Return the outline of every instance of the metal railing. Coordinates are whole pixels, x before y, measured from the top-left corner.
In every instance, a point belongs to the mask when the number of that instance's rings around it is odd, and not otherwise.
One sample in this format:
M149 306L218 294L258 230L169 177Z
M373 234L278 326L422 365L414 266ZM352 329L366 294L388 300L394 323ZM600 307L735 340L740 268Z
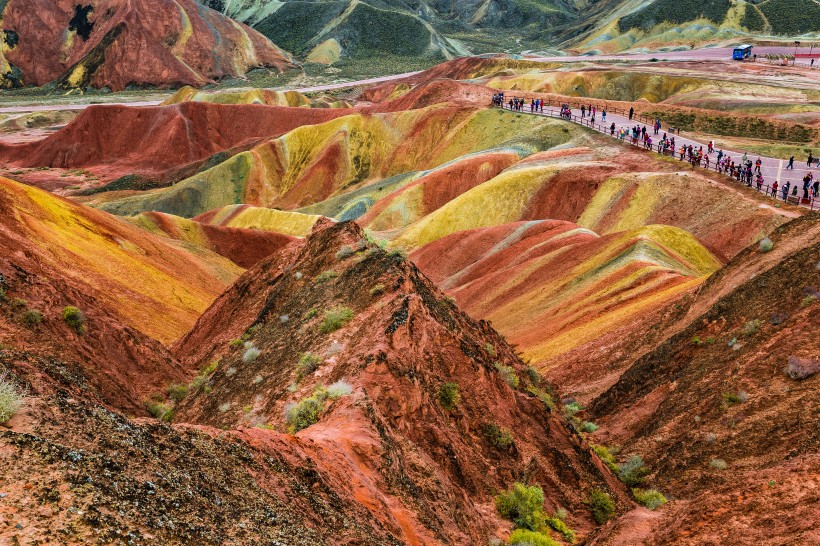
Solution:
M594 123L588 118L582 118L574 113L567 116L555 111L547 104L538 111L530 111L530 104L525 104L521 110L512 110L512 112L546 116L573 122L605 134L623 143L641 148L650 151L675 158L675 149L663 149L660 143L647 148L641 138L634 139L629 131L622 140L617 131L612 135L611 124ZM777 195L772 195L771 185L767 184L758 185L754 182L747 184L722 171L717 162L710 164L708 168L697 162L686 160L692 165L692 169L697 167L712 170L759 192L778 200L793 204L804 206L813 211L816 205L820 211L820 200L816 197L805 198L789 193L783 199L781 191L782 186L777 187ZM508 105L504 104L500 107L506 110ZM792 186L789 191L791 191L797 186Z

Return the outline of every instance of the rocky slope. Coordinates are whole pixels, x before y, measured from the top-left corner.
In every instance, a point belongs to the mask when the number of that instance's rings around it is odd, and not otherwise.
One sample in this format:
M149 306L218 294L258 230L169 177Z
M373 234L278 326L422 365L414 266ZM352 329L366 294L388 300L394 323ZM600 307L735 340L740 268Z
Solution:
M817 479L812 469L817 463L820 396L818 392L820 346L812 332L817 321L820 274L820 246L816 241L820 223L815 215L788 224L772 232L773 256L761 252L757 244L741 253L703 286L675 334L636 362L588 408L590 417L603 427L595 434L595 442L619 446L622 457L638 453L652 470L647 480L677 500L654 524L644 544L700 544L731 535L741 544L796 544L816 541L816 515L810 513L817 500ZM761 529L756 507L765 505L769 514L782 514Z
M165 87L182 84L199 86L226 76L242 75L253 67L270 67L282 70L290 65L289 56L258 33L190 0L89 0L88 4L67 0L12 0L4 2L0 20L0 32L5 38L0 49L0 87L55 84L59 88L105 87L118 91L132 85Z

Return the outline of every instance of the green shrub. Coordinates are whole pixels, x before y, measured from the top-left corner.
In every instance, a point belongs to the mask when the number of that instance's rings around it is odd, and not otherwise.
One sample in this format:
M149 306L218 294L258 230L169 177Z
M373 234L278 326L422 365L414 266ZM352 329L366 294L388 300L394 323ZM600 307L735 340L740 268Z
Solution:
M773 250L774 244L770 238L766 237L759 242L759 251L762 253L767 253Z
M531 385L535 386L539 386L541 382L541 376L538 370L532 366L528 365L525 371L528 379Z
M739 404L742 402L741 398L738 393L731 392L727 392L723 394L723 399L726 404L730 406Z
M519 387L519 378L513 368L509 366L504 365L499 362L495 362L495 367L501 377L507 382L510 387L515 388Z
M772 28L772 33L779 35L795 36L809 32L817 32L817 22L820 17L820 7L817 3L798 0L769 0L759 6Z
M544 495L542 489L538 486L528 486L517 481L508 492L498 495L495 500L496 506L501 516L512 521L517 528L535 531L542 529L545 523L545 517L543 511Z
M766 22L758 9L754 5L747 3L745 7L745 12L743 17L741 20L741 25L748 30L754 32L759 32L765 30Z
M599 428L595 423L587 421L584 421L580 427L582 432L589 433L594 433Z
M322 283L332 279L338 277L338 273L332 270L328 270L319 274L314 278L314 282L318 284L318 283Z
M354 315L353 311L349 308L345 307L337 307L325 313L323 320L320 326L320 332L323 334L331 333L341 328L353 319Z
M43 315L39 311L32 309L27 309L21 314L21 319L24 325L31 327L39 325L43 320Z
M679 24L701 18L708 19L718 24L722 22L726 16L731 5L728 0L656 0L647 5L621 18L618 22L618 30L623 33L632 28L649 30L658 24L665 22Z
M258 359L261 354L260 350L254 346L250 346L244 351L242 358L243 362L247 363L251 363Z
M609 520L615 512L615 505L607 492L597 488L590 491L589 502L590 507L594 519L598 524L602 524Z
M626 462L618 466L618 475L625 484L631 487L640 485L648 474L649 470L645 465L641 457L636 455L633 455L628 458Z
M11 301L11 306L15 308L24 308L28 307L28 304L26 300L20 298L16 298Z
M574 401L564 405L565 412L568 417L572 417L579 412L583 410L583 406Z
M229 346L232 348L236 348L240 347L244 345L244 340L240 339L234 339L229 342Z
M370 289L369 293L373 296L382 294L384 292L385 288L384 284L377 284Z
M615 457L607 447L603 445L591 445L592 449L599 457L611 470L617 474L619 473L619 469Z
M574 543L576 538L576 534L563 520L566 515L566 511L563 511L562 514L558 512L553 516L546 519L547 525L562 535L565 540L570 543ZM559 516L563 515L563 517Z
M555 409L555 404L553 399L550 393L543 389L531 385L527 387L527 392L531 394L543 402L547 407L551 411Z
M495 448L502 451L506 451L513 447L514 443L513 437L509 430L503 428L494 423L487 423L483 425L482 430L484 436L489 443Z
M398 260L402 260L407 259L407 252L402 249L397 248L389 251L387 255L388 259Z
M79 334L83 334L85 330L86 319L82 311L76 307L72 306L67 306L63 309L62 318L65 323Z
M486 343L484 347L486 352L492 357L496 357L496 349L494 345L490 343Z
M653 511L667 502L665 496L655 489L650 489L646 490L642 489L633 489L632 491L635 498L639 503Z
M336 259L340 261L344 260L354 255L356 251L355 251L353 247L349 246L342 246L336 253Z
M318 310L314 308L312 308L305 313L304 318L306 320L310 320L314 318L318 315Z
M297 374L297 381L311 374L317 370L322 361L322 358L310 352L307 352L302 354L296 366Z
M337 381L327 387L327 394L329 398L335 400L344 396L350 395L353 391L352 386L344 381Z
M302 400L295 404L289 406L286 411L286 422L291 433L295 433L308 427L318 422L320 414L324 408L324 403L328 396L327 389L320 387L314 391L313 395Z
M542 533L525 529L515 529L509 538L507 544L511 545L528 546L560 546L559 544L548 536Z
M173 411L166 403L150 400L145 402L145 406L150 415L165 422L170 422L173 417Z
M742 333L747 336L751 336L758 332L761 325L761 320L755 319L745 323L742 329Z
M0 287L0 303L5 302L7 299L6 291L4 287L1 284Z
M173 401L179 403L186 395L189 387L184 384L173 384L168 387L167 392L168 397Z
M725 470L728 466L725 460L717 458L710 460L710 467L714 468L718 470Z
M456 408L460 401L459 385L454 382L446 382L440 386L437 396L439 404L446 410L451 411Z
M0 425L9 421L22 406L24 397L15 384L5 373L0 374Z
M801 302L801 308L804 308L809 306L816 302L818 299L816 295L812 294L805 296Z

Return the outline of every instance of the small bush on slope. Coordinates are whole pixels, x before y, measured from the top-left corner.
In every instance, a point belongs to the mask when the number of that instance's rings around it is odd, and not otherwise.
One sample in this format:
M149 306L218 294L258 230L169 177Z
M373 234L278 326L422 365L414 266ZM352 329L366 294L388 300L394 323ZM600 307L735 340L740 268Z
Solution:
M523 529L516 529L511 535L508 541L508 545L531 546L560 546L557 542L542 533Z
M495 362L495 367L503 379L513 388L517 388L520 382L519 378L513 368L509 366L504 365L499 362Z
M667 502L665 496L655 489L643 490L645 489L633 489L632 492L638 502L651 510L654 510Z
M510 431L501 427L494 423L485 423L482 428L483 435L492 446L497 449L503 451L509 450L514 444L514 440Z
M589 503L593 516L593 517L598 524L602 524L609 520L615 512L615 505L607 492L596 488L591 491L589 498Z
M296 366L297 374L297 381L299 381L317 370L322 360L319 356L309 352L307 352L302 354Z
M79 334L83 334L85 330L86 319L82 311L76 307L72 306L67 306L63 309L62 318L65 323Z
M437 395L439 403L444 409L450 411L454 409L460 401L459 384L452 382L448 382L441 385Z
M338 307L326 312L323 320L320 326L320 332L323 334L331 333L341 328L353 319L354 313L350 308L344 307Z
M529 486L516 482L508 492L496 496L496 508L503 517L512 521L516 527L533 531L538 531L544 527L545 519L543 511L544 495L542 489L538 486Z
M5 373L0 374L0 424L7 422L19 410L22 405L24 397L19 391L17 387Z

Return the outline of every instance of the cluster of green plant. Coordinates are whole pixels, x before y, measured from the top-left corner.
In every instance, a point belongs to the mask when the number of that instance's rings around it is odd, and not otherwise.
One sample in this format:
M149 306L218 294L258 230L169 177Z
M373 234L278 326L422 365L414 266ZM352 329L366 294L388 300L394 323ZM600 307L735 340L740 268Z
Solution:
M614 454L606 446L593 444L591 446L593 450L606 465L611 470L617 474L619 469L618 468L617 461Z
M593 433L598 430L599 427L594 423L589 421L585 421L581 424L580 428L582 432L589 433Z
M631 487L635 487L642 484L649 471L641 457L637 455L632 455L623 463L618 466L617 474L622 481L627 485Z
M514 446L514 440L510 431L501 427L494 423L485 423L482 427L482 432L486 440L496 449L500 451L506 451L510 449Z
M24 397L14 382L10 379L6 373L0 374L0 425L10 420L22 406Z
M768 21L774 34L792 36L817 31L817 22L820 18L820 5L812 0L768 0L759 5L761 11Z
M306 320L310 320L314 318L318 315L318 310L314 308L312 308L305 313L304 318Z
M609 494L602 490L595 487L590 493L589 498L589 503L594 519L598 524L602 524L609 520L615 512L615 505Z
M83 312L75 306L67 306L63 309L62 318L65 323L76 332L81 335L85 332L86 324L86 318Z
M352 388L346 383L340 381L333 384L329 387L320 386L315 389L312 395L288 407L286 411L286 421L289 432L295 433L317 423L328 399L334 400L348 395L352 392Z
M654 489L643 489L633 488L632 492L636 500L642 505L653 511L667 502L666 496Z
M816 295L812 294L811 294L804 297L800 304L801 308L804 308L809 306L816 302L818 299Z
M484 348L487 353L492 357L494 358L496 355L496 350L495 346L491 343L489 343L489 342L485 344Z
M385 285L383 284L376 284L371 288L369 292L371 296L374 296L379 295L383 293L385 289Z
M762 253L767 253L774 249L774 244L770 238L766 237L759 241L759 251Z
M39 325L43 320L44 318L41 312L35 309L27 308L22 312L20 318L23 324L27 326L32 327Z
M742 333L747 336L751 336L755 334L760 330L761 322L758 318L753 320L747 321L744 325L742 329Z
M576 401L572 401L564 405L564 411L567 416L571 418L575 416L579 412L583 410L583 406Z
M246 348L245 352L243 354L242 359L244 363L251 363L258 359L261 354L260 350L254 346L251 346Z
M145 402L145 406L150 415L165 422L170 422L173 417L173 409L163 401L153 399Z
M207 381L219 365L220 360L216 360L201 369L191 382L189 386L189 391L198 391Z
M555 403L551 394L545 390L541 388L534 385L529 385L526 390L530 394L537 398L552 412L555 408Z
M755 138L761 138L762 134L772 141L804 143L814 141L814 130L810 127L798 124L791 124L768 120L760 116L742 116L726 114L713 114L684 112L667 110L665 111L652 111L642 114L648 117L653 118L657 117L666 125L690 131L715 135Z
M178 404L186 395L190 386L183 384L172 384L168 387L166 392L169 399Z
M342 247L337 251L335 256L337 260L342 261L354 255L357 251L352 247L347 245Z
M634 12L620 19L618 23L618 30L623 33L633 28L649 30L657 25L665 22L679 24L702 18L708 19L716 23L721 23L725 18L731 5L730 0L657 0Z
M318 284L323 283L327 281L335 278L340 275L336 272L331 270L327 270L322 272L314 277L314 282Z
M446 410L451 411L456 408L459 403L461 398L459 385L454 382L445 382L440 387L437 394L438 403Z
M7 301L7 296L6 291L4 286L0 284L0 303Z
M229 346L232 348L237 348L246 345L254 334L262 327L262 324L257 324L250 327L244 332L240 338L229 341Z
M504 365L500 362L496 362L494 366L497 371L502 378L507 382L509 386L515 389L519 386L520 382L519 378L515 371L512 367Z
M341 328L353 319L354 313L349 307L337 307L326 312L320 326L320 332L323 334L331 333Z
M309 352L301 354L296 366L297 377L297 381L301 381L305 377L311 374L317 370L322 361L322 357Z
M567 513L562 510L550 517L546 516L543 510L544 497L543 490L538 486L528 486L517 481L510 490L497 496L495 500L497 509L503 517L510 520L514 523L515 529L507 544L533 544L556 545L559 544L548 536L548 527L558 531L570 544L575 541L575 532L567 526L563 519Z
M398 248L394 248L389 251L387 255L388 259L399 260L403 260L407 259L407 254L405 250Z
M711 467L718 470L725 470L728 466L725 460L717 458L715 458L710 460L710 467Z

